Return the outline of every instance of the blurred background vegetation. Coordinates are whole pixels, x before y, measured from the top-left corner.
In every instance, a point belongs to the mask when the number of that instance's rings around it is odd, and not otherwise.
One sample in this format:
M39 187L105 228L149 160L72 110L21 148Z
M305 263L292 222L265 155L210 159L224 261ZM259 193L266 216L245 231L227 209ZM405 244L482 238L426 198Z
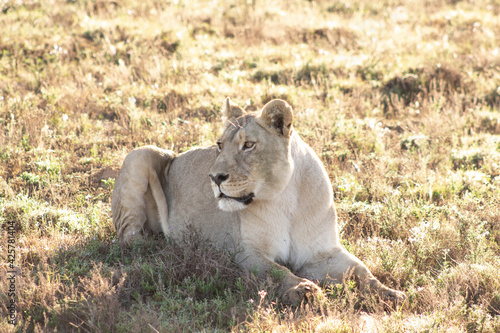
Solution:
M0 280L0 330L26 332L140 332L222 331L283 332L500 332L500 2L496 0L390 0L374 1L236 0L190 1L84 0L0 1L0 224L16 226L17 326L8 324L8 280ZM320 303L290 309L280 304L274 283L244 276L228 257L193 234L177 245L158 236L121 253L111 219L110 200L115 178L125 155L135 147L152 144L180 153L192 147L213 144L220 131L219 110L226 95L249 111L259 110L270 98L284 98L294 107L296 130L321 158L332 181L344 245L365 262L383 283L406 292L409 300L395 308L370 295L360 294L352 281L326 289L328 297ZM7 234L3 231L0 252L2 275L7 271Z

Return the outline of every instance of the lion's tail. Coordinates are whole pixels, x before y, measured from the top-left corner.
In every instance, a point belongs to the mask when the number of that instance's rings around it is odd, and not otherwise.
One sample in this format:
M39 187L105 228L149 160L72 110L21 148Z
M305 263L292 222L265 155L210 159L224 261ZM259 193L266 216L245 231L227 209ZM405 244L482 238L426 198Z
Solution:
M161 158L162 156L161 162L159 166L159 170L150 170L151 172L149 179L149 184L155 202L158 210L158 214L163 232L167 235L169 231L168 220L168 209L167 202L164 191L163 186L161 186L165 184L165 176L172 161L173 161L174 155L170 156L166 150L164 154L162 151Z
M159 231L168 232L168 207L163 188L166 183L166 175L175 155L172 151L165 150L152 146L145 146L133 150L126 156L115 184L112 199L112 208L113 220L121 244L127 245L133 242L135 238L141 238L144 233L151 231Z

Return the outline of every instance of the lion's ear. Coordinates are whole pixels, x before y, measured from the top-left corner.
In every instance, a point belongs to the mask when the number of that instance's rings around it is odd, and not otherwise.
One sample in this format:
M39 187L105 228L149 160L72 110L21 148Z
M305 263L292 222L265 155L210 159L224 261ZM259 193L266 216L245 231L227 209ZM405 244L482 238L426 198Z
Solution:
M273 131L277 132L282 135L289 138L292 130L293 111L290 105L286 102L282 100L278 99L274 99L266 104L263 108L260 115L258 119L267 127Z
M222 107L222 119L225 126L227 126L232 119L236 119L245 114L245 111L240 107L234 103L233 103L229 97L227 97Z

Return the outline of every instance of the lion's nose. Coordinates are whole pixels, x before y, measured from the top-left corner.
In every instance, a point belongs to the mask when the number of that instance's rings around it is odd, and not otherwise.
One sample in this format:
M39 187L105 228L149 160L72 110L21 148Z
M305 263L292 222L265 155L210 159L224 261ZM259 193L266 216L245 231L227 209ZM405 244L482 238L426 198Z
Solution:
M218 174L214 175L210 174L210 177L212 180L216 185L220 185L223 181L227 180L229 176L228 174L216 173Z

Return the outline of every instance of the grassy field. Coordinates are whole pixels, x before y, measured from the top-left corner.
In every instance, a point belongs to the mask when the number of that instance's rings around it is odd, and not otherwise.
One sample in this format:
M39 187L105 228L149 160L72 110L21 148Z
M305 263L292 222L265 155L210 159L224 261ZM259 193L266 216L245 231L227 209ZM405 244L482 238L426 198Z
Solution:
M340 0L336 1L274 0L148 0L51 0L0 0L0 223L3 229L0 244L0 332L187 332L192 331L303 332L500 332L500 4L499 0ZM248 110L257 110L273 97L287 100L295 110L295 128L322 159L332 181L344 245L364 262L383 283L407 293L408 301L395 307L358 291L352 280L325 290L326 298L313 304L291 308L280 304L274 283L243 275L227 254L218 251L192 233L182 243L172 244L159 235L122 253L112 223L110 201L114 180L125 155L135 147L152 144L181 153L194 146L212 145L221 131L219 109L226 95ZM10 324L11 299L16 312L15 325Z

